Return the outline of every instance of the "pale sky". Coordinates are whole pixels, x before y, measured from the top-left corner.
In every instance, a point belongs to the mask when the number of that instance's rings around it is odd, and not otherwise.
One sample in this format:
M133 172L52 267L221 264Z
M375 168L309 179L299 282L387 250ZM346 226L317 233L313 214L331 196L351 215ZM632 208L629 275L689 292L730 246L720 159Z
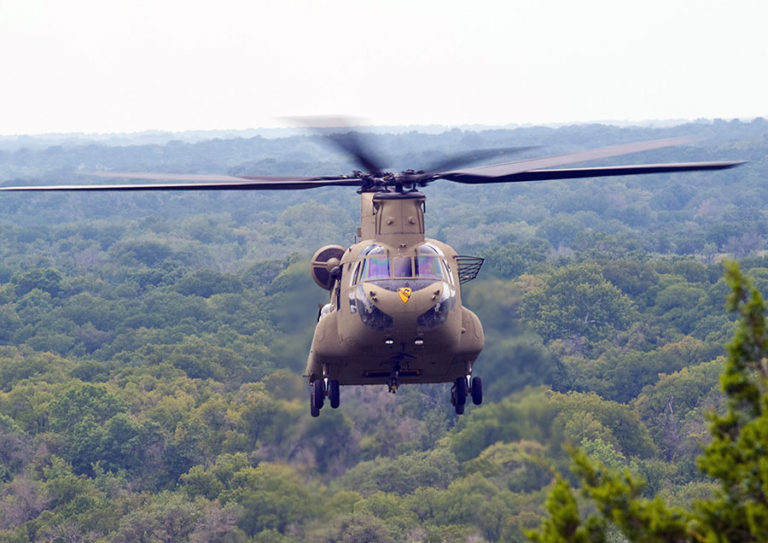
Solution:
M430 124L525 124L676 119L768 117L768 0L248 0L0 0L0 135L64 132L111 133L150 130L243 129L286 125L283 117L316 115L348 115L379 125Z

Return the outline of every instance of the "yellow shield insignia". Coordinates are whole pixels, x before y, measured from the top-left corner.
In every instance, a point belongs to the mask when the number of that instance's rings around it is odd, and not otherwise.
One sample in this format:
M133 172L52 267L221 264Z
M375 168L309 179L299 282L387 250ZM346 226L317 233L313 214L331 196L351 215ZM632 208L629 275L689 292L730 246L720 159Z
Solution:
M403 287L398 289L398 293L400 298L403 303L407 303L412 293L412 289L407 287Z

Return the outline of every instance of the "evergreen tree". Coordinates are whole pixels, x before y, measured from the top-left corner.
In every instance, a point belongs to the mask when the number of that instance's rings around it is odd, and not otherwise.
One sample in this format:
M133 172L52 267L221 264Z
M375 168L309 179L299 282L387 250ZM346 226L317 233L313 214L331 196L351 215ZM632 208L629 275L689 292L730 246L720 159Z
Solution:
M719 483L719 489L712 498L697 500L690 509L670 506L659 498L649 499L640 496L644 483L626 470L621 472L590 461L582 451L573 450L574 472L580 477L582 494L596 505L599 512L582 521L573 491L568 482L561 478L557 479L547 502L549 517L543 521L538 531L528 531L531 540L543 543L556 543L570 541L606 541L611 529L618 529L629 541L648 542L768 542L768 463L764 452L768 449L768 341L766 334L765 304L761 295L741 272L736 263L726 265L726 279L731 289L727 308L740 316L733 339L727 346L728 354L725 370L721 376L721 386L726 398L726 414L712 413L710 427L712 439L699 459L700 469Z

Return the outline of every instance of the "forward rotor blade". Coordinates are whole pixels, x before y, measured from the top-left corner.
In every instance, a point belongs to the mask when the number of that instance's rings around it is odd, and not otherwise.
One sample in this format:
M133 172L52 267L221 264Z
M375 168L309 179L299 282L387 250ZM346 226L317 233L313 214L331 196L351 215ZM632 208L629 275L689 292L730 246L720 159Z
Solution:
M439 172L459 167L490 158L505 156L536 148L533 146L527 146L525 147L495 148L491 149L480 149L470 151L441 160L430 165L423 170L426 172Z
M695 142L701 139L697 137L677 137L618 145L540 158L472 168L467 168L445 172L440 172L440 177L447 179L455 174L480 177L493 178L505 177L526 171L546 169L558 166L652 150Z
M440 174L441 178L461 183L472 184L499 183L584 178L610 176L635 175L672 172L728 169L744 163L740 161L676 163L617 166L582 168L573 168L532 170L504 175L498 175L493 177L456 173Z
M365 172L377 176L382 175L383 169L381 160L377 157L363 144L362 140L358 134L353 132L343 134L338 134L325 136L326 139L355 159L355 163Z
M352 130L352 119L343 117L323 116L315 117L301 117L289 118L289 120L300 124L321 136L327 141L354 159L355 164L365 172L377 176L383 172L384 161L366 144L361 134Z
M129 178L158 180L193 181L186 183L119 184L115 185L65 185L43 186L18 186L0 187L0 191L162 191L175 190L180 191L203 190L291 190L317 188L328 186L359 186L362 182L357 178L335 177L263 177L215 175L144 173L112 172L81 172L82 174L108 178Z

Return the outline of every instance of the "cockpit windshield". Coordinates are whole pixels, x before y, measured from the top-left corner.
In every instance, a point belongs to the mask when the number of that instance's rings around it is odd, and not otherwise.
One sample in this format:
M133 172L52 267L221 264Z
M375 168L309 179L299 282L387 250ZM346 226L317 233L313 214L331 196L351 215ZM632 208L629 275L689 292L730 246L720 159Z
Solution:
M410 257L396 257L390 258L377 256L364 259L360 279L364 281L371 281L384 279L405 278L425 278L435 280L439 280L443 278L442 268L438 257L418 257L414 259Z
M415 256L389 256L384 248L377 245L373 245L367 248L361 253L362 258L362 265L359 276L359 281L375 281L380 283L385 280L411 280L408 286L416 289L423 288L436 281L446 279L446 267L442 260L442 253L435 247L430 244L425 244L418 247ZM398 285L404 281L397 281Z

